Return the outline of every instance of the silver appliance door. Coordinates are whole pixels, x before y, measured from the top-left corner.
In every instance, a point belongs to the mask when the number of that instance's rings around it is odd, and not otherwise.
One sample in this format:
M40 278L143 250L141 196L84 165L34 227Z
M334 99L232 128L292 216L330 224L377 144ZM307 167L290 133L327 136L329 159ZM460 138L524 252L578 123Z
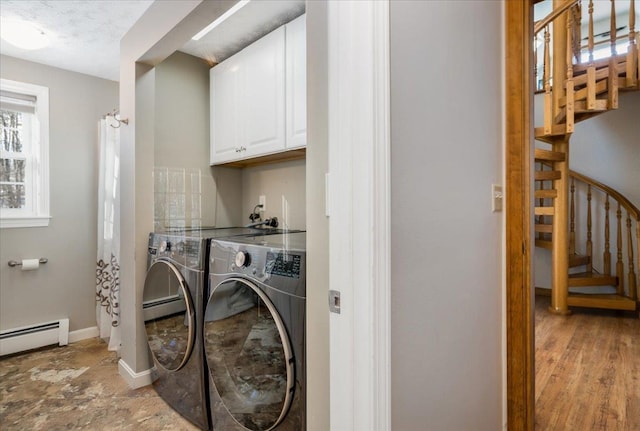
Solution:
M143 293L143 314L149 347L157 365L168 371L177 371L185 365L194 346L195 332L195 311L192 298L184 278L176 266L168 260L159 259L152 264L147 273Z
M218 395L227 411L236 422L246 429L253 431L266 431L275 428L285 417L293 399L294 383L294 361L290 343L284 324L272 302L261 289L246 279L231 277L214 287L208 302L204 328L204 348L210 375Z

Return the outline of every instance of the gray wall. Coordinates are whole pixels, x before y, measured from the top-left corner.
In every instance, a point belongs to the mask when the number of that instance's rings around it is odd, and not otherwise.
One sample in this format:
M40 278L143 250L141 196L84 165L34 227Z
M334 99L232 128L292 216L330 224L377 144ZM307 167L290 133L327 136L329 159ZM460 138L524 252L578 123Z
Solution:
M95 274L97 246L98 119L118 106L118 83L1 55L0 74L2 78L30 83L48 87L50 100L50 209L52 218L48 227L36 228L0 229L0 330L68 317L72 331L96 326L95 305ZM50 261L36 271L24 272L6 265L7 260L46 257Z
M242 212L242 224L250 223L248 216L257 204L260 195L266 195L266 210L263 214L263 218L277 216L280 228L299 229L304 229L306 225L305 178L305 160L298 160L242 169L242 197L243 201Z
M209 163L209 65L201 59L180 52L176 52L155 67L154 189L154 212L158 221L155 227L160 228L177 223L169 208L178 206L182 208L180 220L188 226L196 225L207 226L215 226L216 189L213 175ZM181 196L173 192L172 182L167 176L182 176L185 195L180 205L172 201ZM197 180L200 184L198 192L192 193L192 187Z
M329 223L325 213L325 174L328 170L328 37L328 25L327 6L326 2L308 1L306 7L307 43L307 122L308 126L306 172L307 263L307 346L307 421L308 431L325 431L330 429L329 385L329 314L327 310L327 302L329 286Z
M392 1L390 6L391 58L391 341L392 427L394 431L414 430L491 431L502 429L502 270L501 266L502 214L491 212L490 192L492 183L501 183L503 162L502 137L502 4L498 2Z

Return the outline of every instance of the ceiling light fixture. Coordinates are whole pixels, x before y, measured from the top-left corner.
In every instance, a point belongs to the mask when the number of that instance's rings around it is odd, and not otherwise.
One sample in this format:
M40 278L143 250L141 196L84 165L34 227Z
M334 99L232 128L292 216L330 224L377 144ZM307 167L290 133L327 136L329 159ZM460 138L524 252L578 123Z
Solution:
M194 36L193 35L192 40L199 40L208 33L243 7L251 0L241 0L232 7L206 27Z
M1 22L0 37L7 42L19 48L27 50L34 50L43 48L49 44L49 38L41 29L29 22L16 19L12 19L1 17Z

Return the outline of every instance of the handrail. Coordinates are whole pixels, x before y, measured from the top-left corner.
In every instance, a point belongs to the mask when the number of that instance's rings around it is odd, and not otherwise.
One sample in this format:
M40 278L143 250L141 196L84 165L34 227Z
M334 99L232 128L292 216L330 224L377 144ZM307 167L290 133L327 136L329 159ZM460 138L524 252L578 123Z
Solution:
M600 189L618 201L626 209L628 213L633 215L637 221L640 221L640 210L634 205L628 199L618 192L610 187L599 182L585 175L578 173L574 171L570 170L569 172L571 176L581 181L596 187Z
M534 25L534 36L542 30L546 26L556 18L570 8L579 2L579 0L568 0L559 7L555 9L548 15L544 18L538 21Z

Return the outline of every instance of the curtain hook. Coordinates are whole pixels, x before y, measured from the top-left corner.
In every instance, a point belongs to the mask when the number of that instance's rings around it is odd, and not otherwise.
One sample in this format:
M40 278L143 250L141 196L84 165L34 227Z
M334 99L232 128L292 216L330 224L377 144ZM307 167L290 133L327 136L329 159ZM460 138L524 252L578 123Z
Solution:
M111 127L116 128L116 129L121 127L121 123L123 123L126 125L128 125L129 121L128 119L120 119L116 116L119 114L114 113L113 116L114 120L117 121L118 125L116 126L115 126L112 124L110 124Z

